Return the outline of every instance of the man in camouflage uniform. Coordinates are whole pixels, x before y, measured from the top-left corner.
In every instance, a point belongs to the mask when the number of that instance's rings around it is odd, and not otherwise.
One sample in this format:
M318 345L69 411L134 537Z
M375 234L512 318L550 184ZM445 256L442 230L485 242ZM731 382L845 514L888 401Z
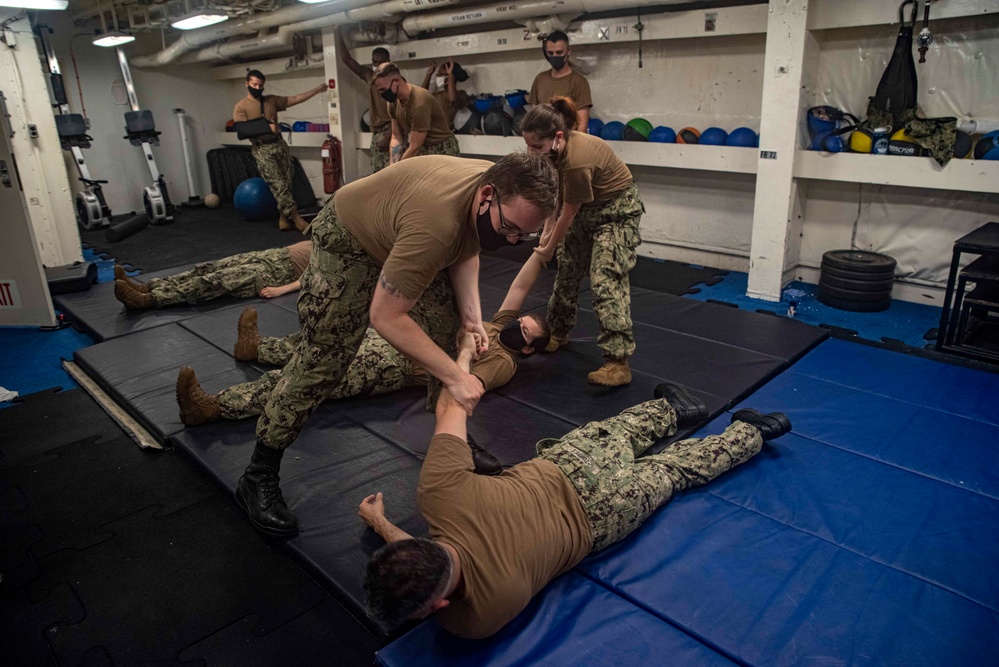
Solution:
M383 47L377 47L371 51L371 68L363 66L352 57L343 38L341 26L337 26L334 30L336 51L342 62L368 85L370 129L372 133L370 148L370 154L372 173L376 173L389 165L389 145L391 138L391 120L385 100L380 97L374 82L374 70L384 63L390 61L390 53Z
M435 97L424 88L408 83L394 63L388 62L381 65L374 71L374 83L382 98L388 102L388 110L391 120L390 162L394 163L417 156L434 155L460 156L460 147L447 118L447 114Z
M283 451L294 442L309 416L341 380L357 352L370 323L392 346L421 365L433 379L427 384L430 405L443 382L454 397L471 413L483 393L482 383L452 360L459 325L486 340L478 294L479 248L495 249L535 234L556 208L558 173L545 158L515 153L493 162L440 156L421 157L346 185L330 199L311 226L314 248L310 265L302 277L298 309L301 337L267 400L256 426L257 442L248 467L237 483L236 500L258 531L277 538L297 534L298 521L285 502L278 483Z
M226 295L242 298L261 296L269 298L299 290L298 280L308 263L312 241L303 241L291 246L244 253L209 262L201 263L187 271L163 278L152 278L146 284L130 278L121 266L115 266L115 297L130 310L160 308L183 303L193 304Z
M704 484L759 453L764 441L790 432L790 421L780 413L764 415L752 409L735 412L731 425L720 435L675 442L656 455L640 456L661 437L674 434L679 426L692 426L706 418L707 408L677 385L662 384L655 390L656 399L631 408L610 419L589 423L561 437L538 442L538 457L510 468L488 481L470 474L470 454L465 444L467 415L443 393L437 407L437 429L422 467L418 493L419 508L429 524L430 539L415 539L386 520L382 493L367 496L358 508L361 518L389 543L372 556L365 583L369 615L389 625L436 612L437 621L448 631L466 638L488 637L514 618L549 580L574 567L588 554L611 545L637 529L654 511L681 490ZM459 363L470 357L464 341Z
M484 324L489 340L489 349L472 364L471 374L481 381L486 392L505 386L516 373L519 359L547 347L549 335L543 315L531 314L521 315L520 311L542 268L542 263L537 253L532 253L511 285L498 311L490 322ZM373 329L369 327L355 356L341 381L331 389L328 398L333 400L360 395L378 395L393 392L408 386L425 386L429 379L425 371L393 347ZM177 397L181 421L187 426L194 426L220 419L236 420L258 415L281 376L281 370L267 372L255 381L237 384L211 396L202 389L192 368L184 365L178 373ZM234 347L234 357L241 361L254 361L273 366L284 366L290 359L301 338L300 331L281 338L259 336L256 309L248 306L239 317L237 340Z
M246 77L247 95L234 106L233 119L237 124L263 117L269 122L271 132L252 138L251 152L261 176L268 184L277 202L280 214L279 225L280 230L297 229L303 233L309 224L300 216L292 192L294 169L290 149L280 132L277 113L299 104L328 89L328 84L323 83L307 91L291 96L264 95L265 76L259 70L250 70Z

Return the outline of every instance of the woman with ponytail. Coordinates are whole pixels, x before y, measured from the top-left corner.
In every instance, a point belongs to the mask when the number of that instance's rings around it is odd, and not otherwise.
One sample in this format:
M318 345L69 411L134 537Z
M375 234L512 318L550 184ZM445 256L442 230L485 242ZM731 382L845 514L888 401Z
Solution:
M644 208L629 169L603 140L574 130L577 118L572 99L557 96L548 103L533 106L523 119L522 134L529 151L548 155L557 165L561 177L562 207L554 225L547 225L537 252L547 261L557 250L558 272L548 310L548 320L552 335L547 351L554 351L568 343L568 334L576 323L578 291L583 278L589 274L595 312L600 325L598 341L606 362L588 376L589 383L610 386L630 384L631 373L628 361L635 348L630 311L630 292L629 273L636 263L635 249L641 241L639 225Z

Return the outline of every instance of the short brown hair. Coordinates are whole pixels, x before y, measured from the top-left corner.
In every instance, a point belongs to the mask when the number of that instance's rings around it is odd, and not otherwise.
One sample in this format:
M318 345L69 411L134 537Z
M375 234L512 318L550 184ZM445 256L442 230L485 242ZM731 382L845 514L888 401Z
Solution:
M394 75L401 75L400 71L397 65L391 61L380 64L374 71L374 78L382 78Z
M526 313L524 316L532 319L538 324L541 330L541 335L533 340L528 345L536 351L543 351L547 348L551 338L551 329L545 316L537 313Z
M524 152L515 152L503 157L485 172L481 178L480 185L491 184L497 189L500 197L519 196L537 208L545 219L554 213L558 207L560 183L558 170L552 161L545 156Z

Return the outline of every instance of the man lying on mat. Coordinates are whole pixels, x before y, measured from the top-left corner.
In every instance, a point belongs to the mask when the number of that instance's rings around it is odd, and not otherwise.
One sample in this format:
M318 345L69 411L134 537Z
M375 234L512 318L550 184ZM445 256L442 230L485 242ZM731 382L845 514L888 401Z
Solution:
M520 613L549 581L577 565L585 556L625 537L677 492L705 483L759 453L763 442L791 431L790 421L781 413L762 414L750 409L736 411L731 424L721 435L676 442L658 454L637 458L660 438L706 418L706 407L675 384L661 384L655 391L656 398L606 420L590 423L561 437L538 442L538 457L505 470L497 478L473 475L471 454L466 441L466 413L444 390L437 404L437 428L421 470L417 501L430 527L430 538L413 538L386 519L382 492L370 495L361 502L358 515L388 543L371 557L365 582L369 615L389 626L434 614L445 630L465 638L483 638L492 635ZM473 343L463 340L458 364L467 367L473 356Z
M123 267L115 265L115 297L130 310L161 308L182 303L194 304L227 295L242 298L262 297L271 298L300 290L299 279L308 265L312 249L312 241L303 241L286 247L242 253L215 261L202 263L185 272L163 278L152 278L146 284L128 277Z
M515 374L519 356L526 356L545 349L549 339L549 328L542 314L520 314L525 300L536 281L543 265L541 255L533 252L511 285L500 308L490 323L484 323L489 343L488 349L471 366L471 372L482 384L484 391L491 391L508 383ZM370 327L341 382L330 388L328 399L389 393L408 386L427 385L428 377L424 370L395 349ZM203 391L191 366L183 366L178 374L177 395L181 421L188 427L223 419L237 420L261 414L270 393L282 376L282 370L269 371L253 382L239 384L212 395ZM240 317L234 356L241 361L258 361L282 367L288 361L301 334L296 333L284 338L259 337L256 310L248 307ZM501 469L499 461L470 442L478 474L495 474Z

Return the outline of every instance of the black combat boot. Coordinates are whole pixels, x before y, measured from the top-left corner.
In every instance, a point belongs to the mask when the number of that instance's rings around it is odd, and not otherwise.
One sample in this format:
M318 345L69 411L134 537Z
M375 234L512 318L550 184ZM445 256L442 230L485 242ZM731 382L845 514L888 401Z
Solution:
M765 441L771 440L790 432L792 427L790 420L785 414L777 412L764 414L754 409L740 409L732 415L732 423L740 421L756 427Z
M698 399L694 397L678 385L667 383L662 383L655 388L654 396L659 399L665 399L677 413L677 428L685 427L695 424L705 419L708 413L706 406Z
M476 443L470 434L467 434L467 442L471 450L475 473L481 475L497 475L502 472L503 467L499 460L493 455Z
M261 532L271 537L286 538L295 535L298 531L298 521L294 514L288 509L279 486L279 473L281 461L284 451L269 447L257 441L249 466L237 483L236 496L237 505L246 512L251 523Z

